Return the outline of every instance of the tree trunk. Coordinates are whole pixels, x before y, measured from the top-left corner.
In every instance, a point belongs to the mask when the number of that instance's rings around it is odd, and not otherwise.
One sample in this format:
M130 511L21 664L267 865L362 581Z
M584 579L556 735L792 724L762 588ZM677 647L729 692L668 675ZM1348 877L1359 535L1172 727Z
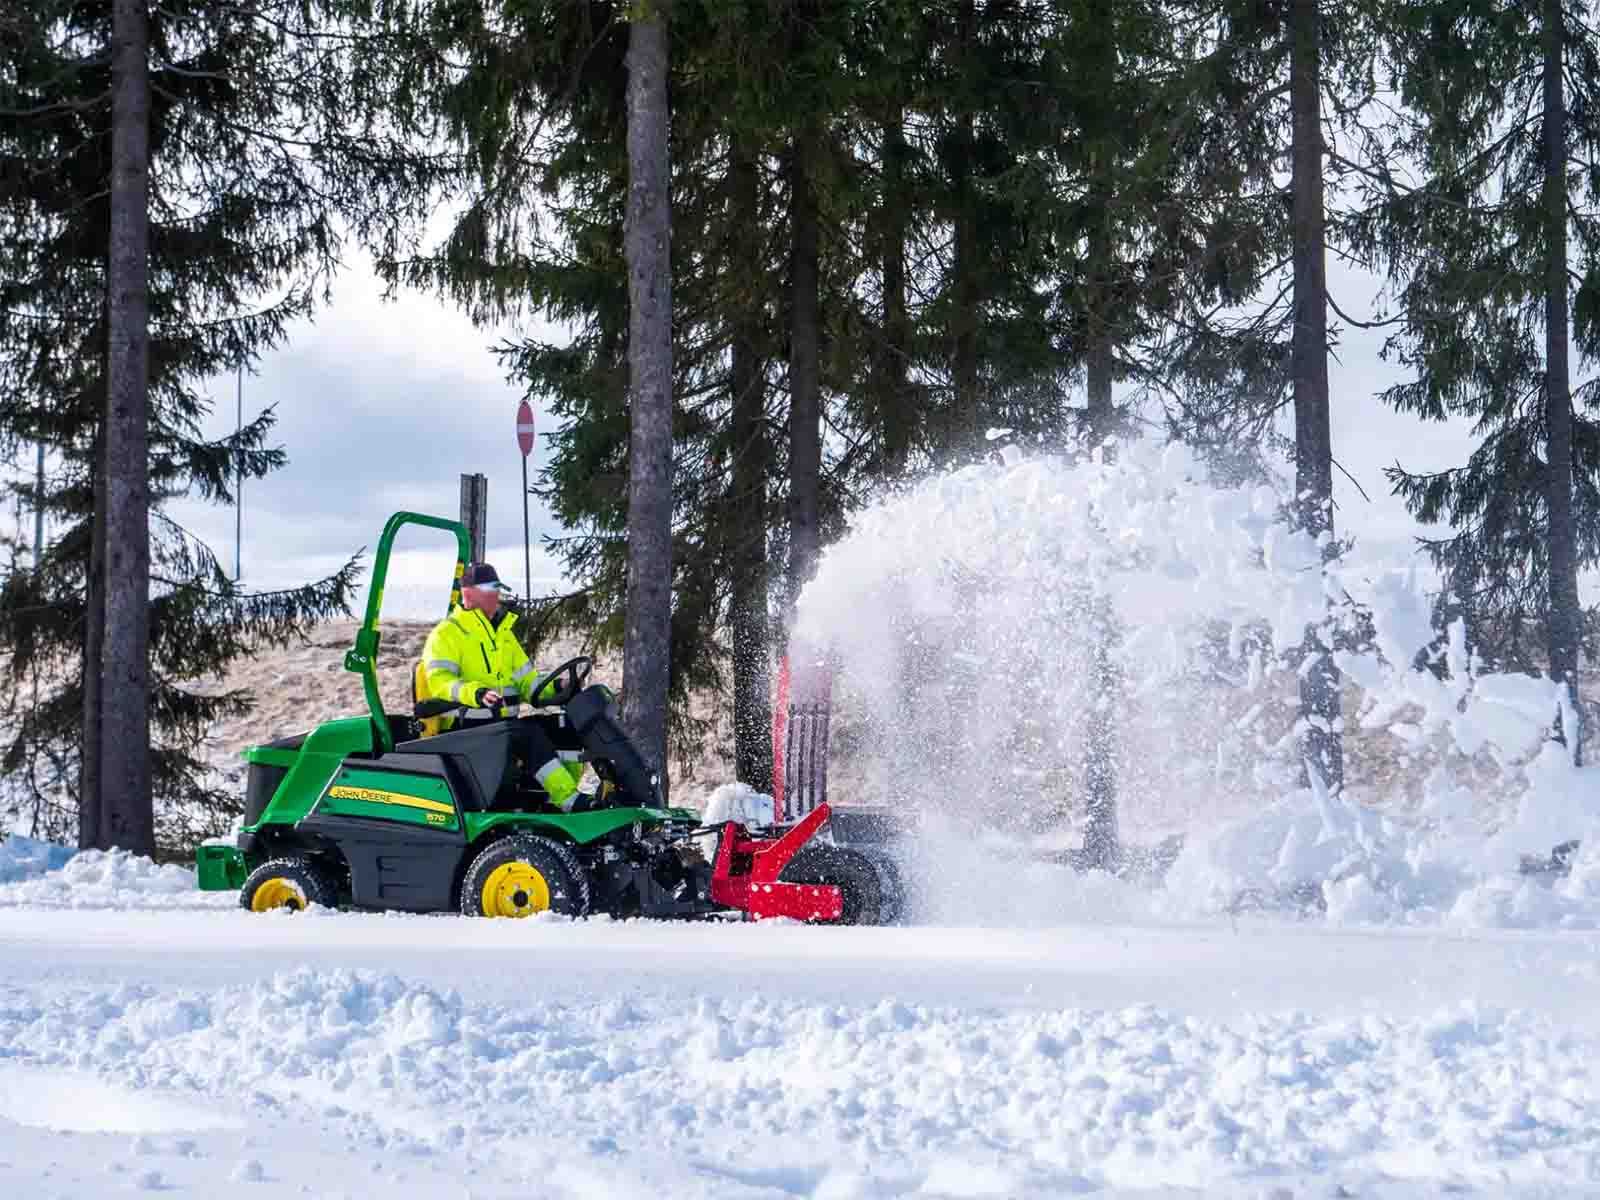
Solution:
M1086 420L1092 445L1097 448L1104 447L1106 453L1111 454L1111 447L1105 445L1115 432L1117 423L1113 397L1114 352L1109 335L1103 329L1092 332L1086 360L1087 398Z
M79 808L79 848L102 849L108 845L102 832L100 783L102 744L101 679L105 625L104 582L104 559L106 508L105 446L103 433L97 433L93 450L94 492L89 566L85 584L85 627L83 633L83 711L80 744Z
M1085 729L1085 828L1084 847L1087 860L1098 869L1113 871L1120 865L1121 855L1117 802L1118 768L1118 730L1124 715L1122 677L1117 657L1121 639L1112 602L1103 591L1097 591L1091 600L1091 707Z
M149 584L150 580L148 444L149 378L149 26L145 0L115 0L113 11L112 90L112 148L108 274L107 410L103 434L106 447L105 543L102 548L105 622L100 692L99 842L148 856L154 853L149 707Z
M907 297L905 249L908 219L906 168L907 153L903 108L896 105L883 125L882 250L883 327L879 358L880 418L883 473L891 477L902 476L907 469L916 414L912 410L907 379L911 348Z
M659 772L662 800L667 800L669 783L666 772L672 578L672 471L673 427L669 163L667 75L668 55L666 0L656 0L631 21L627 55L629 183L625 242L629 279L630 453L629 462L628 571L624 640L624 719L643 756Z
M789 377L790 389L789 437L790 455L788 607L790 627L801 590L814 574L819 548L821 453L819 219L812 164L817 148L817 132L808 124L794 138L790 163L792 226Z
M1551 676L1565 685L1573 718L1579 720L1578 689L1582 614L1577 585L1577 537L1573 495L1573 416L1569 377L1568 200L1566 180L1567 116L1563 77L1563 17L1561 0L1545 0L1543 19L1543 141L1545 172L1542 195L1547 223L1545 245L1545 316L1546 362L1545 417L1548 446L1545 489L1549 517L1548 648ZM1581 719L1579 729L1561 730L1577 761L1581 761Z
M970 109L971 80L962 77L962 112L958 115L951 180L955 195L954 242L955 310L952 317L955 429L966 430L970 443L965 449L976 458L986 446L984 413L981 406L978 345L979 315L983 289L979 276L977 222L974 176L976 147L975 117ZM955 55L961 72L969 71L977 22L974 0L959 0Z
M1087 354L1087 418L1093 443L1098 446L1113 434L1115 424L1115 411L1113 401L1113 347L1102 331L1094 334Z
M1332 497L1332 466L1327 355L1327 305L1322 132L1320 106L1320 41L1318 0L1291 0L1288 30L1291 46L1293 281L1294 322L1291 353L1296 447L1296 514L1300 528L1321 543L1324 564L1335 555ZM1300 678L1301 753L1308 770L1316 771L1331 791L1343 787L1340 676L1318 630L1308 626L1304 649L1311 662Z
M734 688L735 778L762 793L772 792L773 748L771 732L771 648L768 608L769 581L766 550L767 477L770 467L761 353L763 301L756 242L760 224L759 174L755 157L746 147L736 147L732 169L734 220L741 249L734 271L750 272L739 292L732 349L732 503L727 522L733 534L731 616Z
M1098 447L1116 432L1116 418L1113 395L1114 355L1113 337L1108 319L1111 251L1109 233L1098 222L1091 230L1089 241L1090 275L1093 282L1089 318L1089 342L1086 355L1087 406L1085 415L1092 444Z
M1089 632L1091 638L1090 709L1085 731L1085 799L1086 819L1084 847L1087 860L1099 869L1114 871L1120 864L1121 854L1117 804L1118 766L1118 732L1125 709L1118 655L1122 641L1113 604L1100 584L1091 596ZM1087 406L1086 419L1092 444L1111 457L1115 448L1106 443L1116 431L1113 385L1114 358L1111 332L1105 314L1110 238L1097 226L1090 238L1091 276L1094 282L1090 308L1090 339L1086 360Z

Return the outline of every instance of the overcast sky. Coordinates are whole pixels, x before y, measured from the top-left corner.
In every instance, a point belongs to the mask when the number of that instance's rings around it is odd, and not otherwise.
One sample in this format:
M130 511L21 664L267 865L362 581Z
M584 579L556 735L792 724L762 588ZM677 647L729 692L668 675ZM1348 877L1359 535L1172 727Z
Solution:
M346 271L335 286L333 304L294 330L286 346L268 355L243 381L245 420L269 405L276 409L273 443L285 447L289 465L244 489L242 564L247 587L284 586L324 575L364 546L370 556L387 516L401 508L455 518L459 512L459 476L472 471L488 476L488 555L509 583L523 591L521 459L514 434L520 390L507 383L490 347L509 331L477 329L455 308L414 292L388 302L365 262ZM402 533L389 578L395 585L447 582L454 549L446 535L418 528ZM173 510L189 528L202 535L230 568L234 558L234 510L186 502ZM559 568L539 548L541 535L556 531L548 513L531 498L535 592L547 591L559 582ZM236 421L235 379L211 381L216 406L208 430L225 433ZM541 413L530 482L544 460L549 419Z
M326 573L365 545L370 552L389 513L402 508L451 516L458 514L460 473L478 470L489 477L488 557L519 592L523 583L519 458L513 424L520 391L506 382L489 348L504 331L475 329L458 310L414 292L386 302L369 266L349 268L334 287L334 301L243 381L246 416L275 404L278 420L274 439L288 450L289 466L245 488L243 566L246 585L265 587L299 583ZM1398 460L1409 469L1437 469L1462 463L1472 441L1464 428L1423 423L1387 410L1374 394L1399 376L1379 359L1380 334L1348 329L1330 369L1335 456L1367 493L1365 500L1344 474L1335 474L1338 530L1357 536L1359 557L1393 560L1408 553L1418 529L1389 490L1381 471ZM450 564L449 543L440 535L419 531L404 539L390 576L392 585L433 585ZM175 512L231 565L233 558L233 510L183 503ZM541 535L557 531L550 515L533 500L534 590L542 593L559 584L559 569L538 547ZM1333 288L1344 310L1365 313L1373 285L1333 269ZM234 382L215 380L214 432L232 427L235 409ZM547 451L541 435L529 470L532 476ZM551 427L547 413L536 417L541 434Z

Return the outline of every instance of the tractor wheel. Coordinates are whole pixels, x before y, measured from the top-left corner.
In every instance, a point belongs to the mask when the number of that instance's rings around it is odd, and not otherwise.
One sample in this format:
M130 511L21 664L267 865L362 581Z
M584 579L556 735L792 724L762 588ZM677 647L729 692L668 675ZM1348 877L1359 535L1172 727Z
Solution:
M256 913L277 910L302 911L312 904L330 908L337 907L338 896L336 884L323 869L304 857L287 856L269 860L250 873L241 888L240 901L242 907Z
M893 897L886 895L885 878L867 855L849 848L823 845L802 849L784 868L780 875L782 882L818 885L833 885L840 888L843 902L842 912L836 923L850 925L878 925L894 919L898 905Z
M496 840L483 849L472 861L463 878L460 904L463 915L520 918L547 911L574 917L587 915L590 905L589 879L571 848L562 842L529 833L520 833Z

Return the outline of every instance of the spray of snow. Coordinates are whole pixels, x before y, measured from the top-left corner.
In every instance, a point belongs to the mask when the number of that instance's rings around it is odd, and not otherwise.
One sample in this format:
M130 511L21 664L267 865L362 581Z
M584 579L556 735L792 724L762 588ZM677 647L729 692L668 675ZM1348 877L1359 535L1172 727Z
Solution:
M701 821L709 826L731 821L754 827L771 826L775 820L775 802L772 796L759 792L744 783L733 782L720 785L710 793L700 811Z
M1249 890L1284 893L1305 887L1331 919L1599 925L1600 811L1594 779L1548 737L1562 698L1555 682L1483 670L1459 622L1436 650L1428 597L1411 563L1380 571L1322 567L1321 546L1283 524L1287 485L1219 486L1184 447L1134 444L1113 460L1025 457L1009 447L1003 461L936 476L867 510L825 558L800 603L799 636L837 664L834 798L882 802L937 816L918 889L941 915L1000 921L1081 918L1089 883L1046 884L1026 862L1025 850L1081 824L1090 721L1096 705L1115 704L1113 752L1123 829L1132 841L1181 830L1188 844L1153 911L1225 905ZM1355 693L1346 692L1346 740L1401 761L1421 788L1354 765L1344 792L1301 784L1291 660L1307 625L1327 622L1330 605L1369 616L1371 648L1335 655ZM1554 887L1518 877L1517 859L1587 833L1584 855ZM1120 683L1109 696L1096 682L1095 653L1110 654Z

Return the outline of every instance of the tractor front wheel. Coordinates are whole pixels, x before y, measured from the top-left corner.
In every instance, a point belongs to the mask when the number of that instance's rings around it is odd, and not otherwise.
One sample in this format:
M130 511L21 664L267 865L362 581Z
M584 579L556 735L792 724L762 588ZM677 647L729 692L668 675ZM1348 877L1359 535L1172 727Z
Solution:
M570 847L560 841L524 832L500 839L487 846L473 859L463 878L460 907L463 915L520 918L548 911L574 917L588 914L590 903L588 878Z
M243 908L256 913L279 910L302 911L314 903L331 909L338 904L337 887L327 872L304 857L288 856L267 861L250 873L241 888L240 903Z

